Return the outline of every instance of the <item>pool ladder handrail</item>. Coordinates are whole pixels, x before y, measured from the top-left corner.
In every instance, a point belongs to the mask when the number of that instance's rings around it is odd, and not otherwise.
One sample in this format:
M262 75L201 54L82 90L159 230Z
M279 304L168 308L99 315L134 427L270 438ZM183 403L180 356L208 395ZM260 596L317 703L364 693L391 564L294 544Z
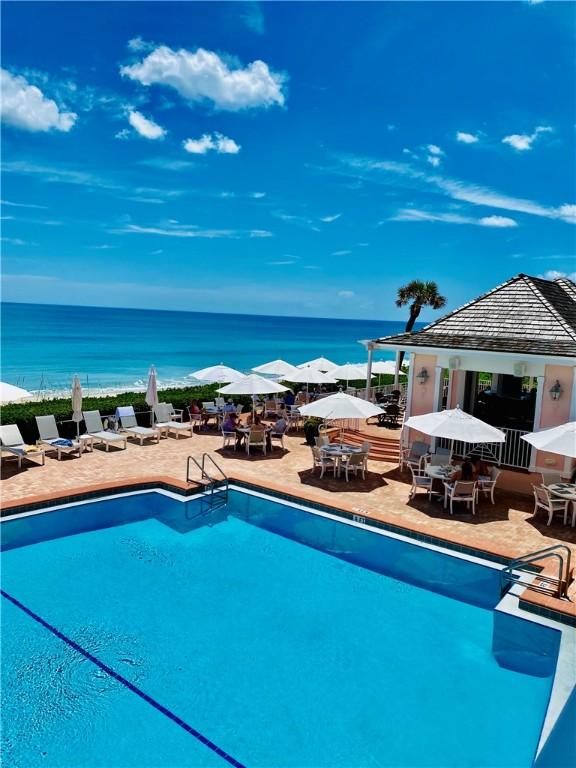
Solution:
M204 486L203 496L207 503L202 509L201 514L205 514L228 504L229 479L220 466L209 453L203 453L199 461L195 456L189 455L187 459L187 470L186 479L187 483L194 483L199 482L191 476L191 468L194 464L200 471L200 484ZM221 476L219 478L215 477L206 470L206 464L209 462Z
M561 544L556 544L521 556L511 561L501 572L501 595L505 593L511 584L517 584L542 593L549 594L552 588L558 598L567 598L568 581L571 573L571 550L568 546ZM549 558L558 559L558 576L540 575L528 566L534 562L544 560ZM525 581L513 571L528 572L536 576L535 581ZM561 554L561 550L567 553L565 557ZM536 584L537 581L546 583Z

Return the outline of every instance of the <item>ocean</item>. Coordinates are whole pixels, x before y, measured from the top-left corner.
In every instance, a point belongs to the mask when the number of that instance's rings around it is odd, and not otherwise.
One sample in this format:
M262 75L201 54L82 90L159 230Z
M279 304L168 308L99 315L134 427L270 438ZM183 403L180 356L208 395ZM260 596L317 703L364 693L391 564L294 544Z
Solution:
M51 392L69 389L72 375L79 374L83 388L98 391L134 389L144 387L150 364L156 365L160 387L190 385L189 374L198 369L222 363L247 373L254 367L279 357L295 365L322 355L337 363L366 362L366 352L357 340L375 338L402 331L403 322L266 316L9 303L2 303L1 380L33 391ZM393 359L391 354L377 354L375 359Z

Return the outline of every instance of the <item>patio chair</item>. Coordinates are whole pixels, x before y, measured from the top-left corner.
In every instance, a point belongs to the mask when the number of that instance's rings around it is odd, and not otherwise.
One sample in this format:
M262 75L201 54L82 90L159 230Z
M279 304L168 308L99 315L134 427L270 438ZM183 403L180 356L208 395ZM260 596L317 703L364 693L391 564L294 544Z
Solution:
M541 483L544 486L546 486L563 482L562 475L560 472L554 471L540 471Z
M264 404L264 415L265 419L268 415L276 415L278 411L278 407L275 400L271 399L272 400L266 400Z
M400 456L400 470L402 471L405 466L419 470L422 469L425 457L429 451L429 445L421 441L414 441L410 447L401 451Z
M417 490L420 489L425 490L430 501L432 497L432 488L433 478L423 472L420 468L416 468L412 465L408 465L412 476L412 483L409 495L409 501L415 496Z
M344 468L346 482L349 482L349 472L353 472L355 477L360 471L362 474L362 479L365 479L365 474L367 462L367 453L355 453L342 458L341 468Z
M171 420L176 421L182 422L184 413L184 409L175 409L171 403L166 403L166 404L170 410L170 416Z
M449 464L449 456L443 454L433 453L425 456L426 462L432 466L444 466Z
M364 440L361 446L363 454L364 453L368 456L372 446L371 442L367 440Z
M320 448L324 446L329 445L330 441L329 437L328 436L323 434L320 434L314 438L315 440L316 447L320 447Z
M321 470L320 475L320 479L322 479L326 470L331 468L335 478L338 466L338 460L334 457L328 456L322 452L320 447L316 446L311 448L313 459L313 469L319 466Z
M221 408L225 407L226 402L224 397L220 396L215 398L215 403L216 407Z
M244 405L241 404L237 404L239 405L236 405L236 413L239 417L242 413L244 408Z
M179 439L180 434L188 433L192 438L193 434L193 423L184 423L172 420L170 417L170 410L166 403L159 403L154 406L154 413L156 420L156 427L162 431L171 432L175 435L176 439Z
M468 508L472 507L472 514L475 515L475 506L477 495L477 485L475 481L457 481L453 483L444 482L445 489L444 508L448 506L448 500L450 503L450 514L453 515L453 502L465 502Z
M541 508L548 513L548 520L547 525L550 526L555 514L562 514L564 525L567 524L569 500L561 499L557 497L553 497L548 489L544 486L537 486L533 486L535 503L533 512L535 516L539 508Z
M54 415L36 416L35 417L39 433L39 439L36 444L47 446L46 450L56 450L57 454L57 459L60 460L62 453L69 453L78 452L78 457L82 456L83 444L80 440L72 440L61 438Z
M247 435L245 443L247 455L250 455L250 449L255 447L261 449L264 455L266 455L266 431L263 429L258 429L252 428Z
M199 431L202 424L202 413L192 413L190 406L187 407L189 421L192 426L197 425Z
M236 450L237 436L236 432L232 431L226 431L222 428L223 444L224 449L232 444L234 446L234 450Z
M99 410L83 411L83 416L86 428L86 433L79 438L89 440L92 442L104 443L108 453L110 445L118 446L122 443L125 450L127 446L127 440L126 436L110 431L104 430L102 419Z
M149 439L155 440L159 443L160 433L157 429L139 426L137 422L133 406L123 406L116 409L116 416L121 426L121 430L131 437L137 438L142 446L144 440Z
M7 451L11 454L16 456L18 460L18 468L21 468L23 458L29 458L34 455L42 458L41 464L44 465L45 461L45 452L39 449L35 446L25 444L19 429L17 425L2 425L0 428L0 446L3 451Z
M202 409L212 409L216 408L216 404L215 401L203 401L202 404Z
M483 493L490 497L492 504L494 504L494 490L498 479L501 473L500 469L496 467L492 467L491 469L489 478L483 477L479 477L477 480L477 497L481 493Z
M452 452L450 448L442 447L437 447L430 455L435 456L442 457L442 463L448 465L451 463L452 457Z
M282 450L284 450L284 436L289 426L288 423L284 431L274 431L274 430L270 432L270 441L275 440L279 442L281 446Z

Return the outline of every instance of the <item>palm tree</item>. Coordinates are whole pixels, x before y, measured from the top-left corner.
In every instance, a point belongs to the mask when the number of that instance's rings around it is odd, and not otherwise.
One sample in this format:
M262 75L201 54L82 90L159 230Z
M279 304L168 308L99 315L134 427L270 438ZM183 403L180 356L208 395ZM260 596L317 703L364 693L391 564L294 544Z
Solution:
M420 280L414 280L398 289L397 298L395 303L399 308L409 304L409 317L405 327L406 333L411 331L421 311L424 306L429 306L435 309L439 309L445 306L446 302L446 298L439 294L436 282L432 281L425 282ZM404 356L404 351L400 351L396 368L399 370L402 364Z

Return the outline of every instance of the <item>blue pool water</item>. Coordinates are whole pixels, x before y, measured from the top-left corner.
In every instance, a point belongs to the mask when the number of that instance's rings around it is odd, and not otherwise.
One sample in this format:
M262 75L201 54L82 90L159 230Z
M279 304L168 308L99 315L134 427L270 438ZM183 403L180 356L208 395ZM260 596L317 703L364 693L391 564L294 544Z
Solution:
M521 647L526 622L511 616L502 653L494 629L494 607L499 599L497 571L323 518L295 508L232 491L225 521L197 528L198 501L184 503L152 493L76 506L3 523L3 766L132 767L227 766L364 768L368 766L531 766L550 693L558 648L557 631L529 624L538 633L536 654Z

